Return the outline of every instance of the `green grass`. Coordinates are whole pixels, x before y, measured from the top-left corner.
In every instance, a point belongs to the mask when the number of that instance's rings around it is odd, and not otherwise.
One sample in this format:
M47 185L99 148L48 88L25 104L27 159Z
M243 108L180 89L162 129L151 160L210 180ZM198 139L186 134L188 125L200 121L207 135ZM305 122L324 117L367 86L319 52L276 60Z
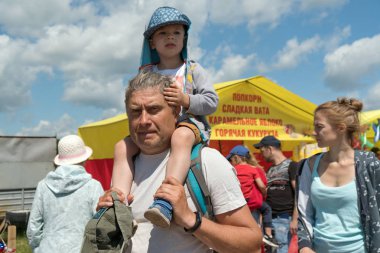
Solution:
M16 242L16 247L17 253L32 253L32 251L29 245L26 235L26 231L24 230L19 230L17 231ZM7 233L5 232L2 238L4 239L5 243L7 243Z

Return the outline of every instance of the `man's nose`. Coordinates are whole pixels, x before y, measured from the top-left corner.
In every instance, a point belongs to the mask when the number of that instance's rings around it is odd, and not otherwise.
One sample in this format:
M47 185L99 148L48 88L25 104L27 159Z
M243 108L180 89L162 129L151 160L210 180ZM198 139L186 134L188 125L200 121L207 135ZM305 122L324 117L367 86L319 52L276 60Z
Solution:
M146 111L142 111L140 118L140 122L138 123L143 124L148 124L150 122L150 118L148 113Z

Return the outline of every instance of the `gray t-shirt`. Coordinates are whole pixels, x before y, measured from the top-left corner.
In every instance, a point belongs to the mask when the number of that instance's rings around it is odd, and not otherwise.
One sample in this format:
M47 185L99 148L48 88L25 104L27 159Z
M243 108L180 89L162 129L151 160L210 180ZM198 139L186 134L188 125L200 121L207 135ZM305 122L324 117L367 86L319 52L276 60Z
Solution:
M153 196L156 191L164 179L166 170L166 166L169 155L169 150L160 154L150 155L140 154L135 161L135 171L134 180L131 191L134 197L134 200L131 205L134 218L138 223L138 228L135 235L132 238L132 248L128 252L136 253L149 252L161 253L180 252L192 253L209 252L209 248L196 238L190 234L185 232L183 228L178 226L172 221L170 228L165 229L155 226L144 218L144 213L153 202ZM210 192L215 215L220 214L245 206L246 202L240 189L239 182L234 169L231 165L217 150L205 147L202 151L203 173ZM197 210L185 186L186 195L189 206L193 211Z
M295 180L297 169L296 163L292 162L290 159L286 159L281 163L277 165L270 167L267 173L268 186L267 189L267 197L266 202L271 206L273 215L284 213L288 213L291 217L294 207L294 191L291 185L291 180Z

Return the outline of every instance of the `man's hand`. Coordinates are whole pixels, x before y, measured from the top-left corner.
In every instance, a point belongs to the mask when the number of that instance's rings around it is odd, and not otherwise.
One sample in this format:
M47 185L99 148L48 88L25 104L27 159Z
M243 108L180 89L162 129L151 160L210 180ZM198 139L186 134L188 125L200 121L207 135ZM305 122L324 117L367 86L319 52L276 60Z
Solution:
M164 96L169 105L179 107L177 106L181 106L187 109L189 108L190 100L188 95L184 93L183 92L175 83L172 83L169 88L164 88Z
M113 206L113 202L112 195L111 197L112 192L116 192L118 197L120 201L124 203L125 201L125 196L123 192L119 189L115 187L114 187L110 189L104 192L104 193L99 199L96 209L97 211L101 208L104 207L108 207ZM133 195L128 195L127 201L129 205L133 200Z
M178 225L186 228L190 228L195 224L196 216L188 206L184 188L182 184L178 180L173 177L169 177L164 180L162 185L159 188L154 196L156 198L160 198L164 199L168 201L172 204L173 208L173 216L174 220Z
M292 219L290 223L290 231L292 235L296 235L297 233L298 227L298 223L297 219L293 218Z

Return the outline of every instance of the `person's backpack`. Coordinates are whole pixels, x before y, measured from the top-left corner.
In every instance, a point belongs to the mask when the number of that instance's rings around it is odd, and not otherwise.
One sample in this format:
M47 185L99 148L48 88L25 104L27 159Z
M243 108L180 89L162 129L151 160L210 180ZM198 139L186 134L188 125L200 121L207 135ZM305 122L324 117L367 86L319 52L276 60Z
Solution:
M201 151L205 145L200 143L193 146L191 154L191 163L186 182L188 189L198 211L202 213L203 216L212 220L214 217L213 209L212 206L210 193L206 184L202 169Z

